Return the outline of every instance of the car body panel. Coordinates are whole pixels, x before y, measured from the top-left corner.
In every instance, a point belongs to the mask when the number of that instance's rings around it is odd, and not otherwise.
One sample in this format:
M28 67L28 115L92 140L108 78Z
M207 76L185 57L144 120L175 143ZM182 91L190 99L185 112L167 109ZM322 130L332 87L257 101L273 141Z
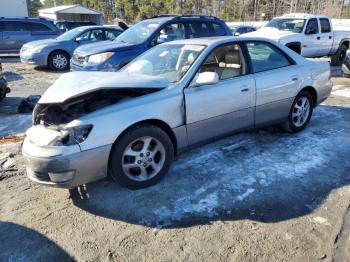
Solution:
M179 82L164 87L161 79L147 78L155 82L153 86L160 87L157 91L133 98L126 99L93 112L84 115L66 124L64 128L89 125L93 126L86 140L78 145L53 147L55 151L50 152L52 146L46 145L37 145L35 136L43 136L36 132L32 132L39 124L35 125L28 131L23 148L24 153L28 162L28 174L30 178L40 183L41 181L31 177L32 172L40 172L40 164L34 164L30 162L38 162L35 158L41 157L45 164L42 170L47 171L46 167L54 164L45 163L54 156L49 162L56 161L58 156L62 155L66 161L72 158L72 164L65 164L65 168L57 171L64 172L71 169L78 170L75 159L81 150L82 156L82 170L89 174L76 173L79 178L66 184L52 183L48 185L68 188L77 185L77 181L89 182L107 175L107 169L108 157L113 144L132 126L138 123L149 121L159 123L168 128L175 138L176 142L176 151L180 152L193 145L248 128L259 127L268 123L285 121L288 117L290 107L294 99L303 88L313 88L317 94L317 103L323 101L330 93L332 86L330 79L330 67L328 63L323 61L309 61L282 45L266 39L243 37L217 37L176 41L163 44L168 45L190 44L207 46ZM212 85L193 86L193 82L198 70L209 54L217 47L227 43L242 43L246 41L262 41L276 46L290 57L295 63L289 66L268 71L231 78ZM96 72L92 74L97 80L83 84L89 91L107 85L111 88L118 88L137 85L134 83L144 83L144 89L152 85L139 75L127 75L124 71L117 73ZM59 79L58 84L51 86L38 105L44 103L58 103L88 92L83 88L70 91L65 85L72 81L72 77L76 77L71 87L82 83L89 73L83 74L76 72ZM89 155L85 157L85 152L98 152L99 148L104 148L103 159L98 156L99 162L92 171L87 171ZM61 99L56 99L54 94L61 92L66 93ZM102 169L105 173L101 176Z

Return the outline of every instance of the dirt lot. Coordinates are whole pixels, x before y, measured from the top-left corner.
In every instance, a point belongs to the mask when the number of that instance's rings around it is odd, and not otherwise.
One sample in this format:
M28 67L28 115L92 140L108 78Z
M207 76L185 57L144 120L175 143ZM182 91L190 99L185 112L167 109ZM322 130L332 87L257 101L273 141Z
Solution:
M178 157L167 177L160 184L144 190L130 191L108 180L99 181L70 191L44 187L29 182L25 175L23 160L20 151L21 142L0 142L0 261L239 261L350 261L350 80L338 77L334 79L335 86L332 96L316 110L310 126L302 133L291 135L274 128L233 136L191 151ZM39 70L12 62L3 64L12 90L7 99L0 103L0 136L22 134L30 124L30 115L16 115L16 108L21 98L31 94L42 94L60 74ZM334 75L339 75L339 70L334 69Z

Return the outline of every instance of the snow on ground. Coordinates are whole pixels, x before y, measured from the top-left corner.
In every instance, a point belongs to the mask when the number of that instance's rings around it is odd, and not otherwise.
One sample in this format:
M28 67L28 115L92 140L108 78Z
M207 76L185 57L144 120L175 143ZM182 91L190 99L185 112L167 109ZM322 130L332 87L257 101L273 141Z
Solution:
M344 158L345 163L350 162L346 157L350 152L350 140L349 109L323 106L317 109L314 115L310 126L304 131L297 134L289 134L277 129L240 134L200 147L180 156L175 162L165 179L153 187L137 191L131 191L112 183L97 182L81 188L80 198L73 198L77 205L91 212L101 214L105 216L147 225L164 226L170 226L176 223L184 223L198 219L207 219L215 217L219 213L231 211L249 201L255 205L262 199L258 196L264 195L264 200L271 198L271 205L283 203L284 197L288 197L290 209L291 198L307 197L305 193L301 197L296 194L302 186L306 192L310 189L329 190L344 172L338 168L335 173L328 173L327 167L334 167L334 159Z
M0 137L2 137L8 135L21 135L25 134L26 130L31 126L32 120L32 115L30 114L10 114L8 115L0 114Z
M350 98L350 87L348 87L340 85L337 85L333 87L332 95L341 96L343 97Z

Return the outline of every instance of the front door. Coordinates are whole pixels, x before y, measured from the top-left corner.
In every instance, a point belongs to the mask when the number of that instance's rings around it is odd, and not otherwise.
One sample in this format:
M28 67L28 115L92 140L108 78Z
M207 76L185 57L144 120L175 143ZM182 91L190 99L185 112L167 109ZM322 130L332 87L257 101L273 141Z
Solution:
M219 136L241 129L254 126L255 96L255 81L253 76L249 74L247 64L240 45L236 44L225 44L225 45L215 48L201 66L197 75L206 72L213 72L217 74L219 79L218 83L214 84L189 87L185 89L186 116L186 120L189 144L194 144L214 137Z
M301 55L305 57L316 57L322 55L322 53L320 49L321 40L321 36L319 28L318 21L315 17L311 19L310 18L306 26L304 34L302 37Z

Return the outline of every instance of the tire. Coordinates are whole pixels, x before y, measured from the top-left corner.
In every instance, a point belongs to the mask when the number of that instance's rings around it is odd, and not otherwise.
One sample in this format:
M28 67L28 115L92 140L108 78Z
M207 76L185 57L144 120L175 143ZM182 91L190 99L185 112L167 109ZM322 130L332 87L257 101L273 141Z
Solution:
M338 49L336 53L335 54L331 56L331 65L334 66L341 66L344 62L346 58L346 53L348 48L344 45L341 45Z
M312 95L309 92L305 91L301 91L296 97L292 105L289 113L288 120L284 123L283 127L287 132L294 133L298 132L304 129L308 124L311 118L313 111L313 107L314 107ZM304 106L302 103L305 101L305 102Z
M69 69L70 59L69 55L66 53L62 51L54 51L49 55L48 62L49 67L53 70L58 71L65 71Z
M150 125L141 125L130 129L117 140L112 150L109 162L110 176L120 184L131 189L141 189L155 184L163 178L169 169L174 157L174 148L171 140L169 137L163 130L156 126Z

